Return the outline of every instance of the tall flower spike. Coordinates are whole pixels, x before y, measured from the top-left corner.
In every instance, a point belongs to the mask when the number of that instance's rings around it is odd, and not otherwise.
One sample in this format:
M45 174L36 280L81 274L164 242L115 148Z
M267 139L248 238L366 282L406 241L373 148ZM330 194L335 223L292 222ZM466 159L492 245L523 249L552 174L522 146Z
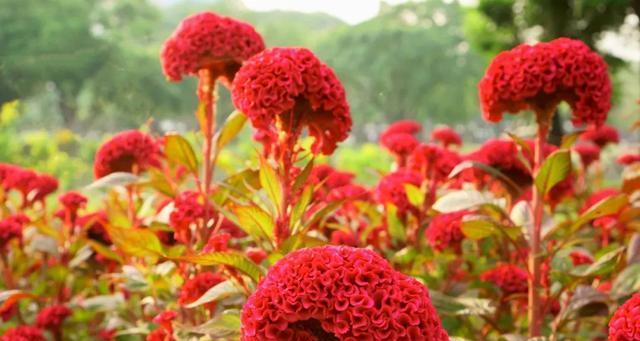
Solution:
M427 289L414 279L396 271L380 256L372 251L343 246L326 246L299 250L289 254L272 267L268 274L248 300L242 311L242 340L421 340L440 341L449 340L446 331L442 328L440 320L431 303Z
M560 38L549 42L532 45L522 44L511 50L500 53L493 60L479 84L480 100L485 120L493 122L500 121L504 112L516 113L525 109L532 109L539 115L551 115L559 102L566 101L573 109L573 125L586 124L602 125L611 106L611 85L605 60L581 41L564 38ZM538 122L548 120L550 117L538 117Z
M315 139L311 150L316 154L330 154L335 150L337 143L346 139L351 128L352 122L343 86L332 70L318 59L310 50L303 48L273 48L265 51L249 59L238 72L232 86L232 98L235 105L248 116L253 126L260 134L262 142L271 143L283 135L287 141L285 148L291 148L299 136L303 128L307 127L309 132Z
M95 178L101 178L115 172L137 172L146 170L150 167L159 165L159 149L155 140L149 136L137 130L127 130L116 135L106 142L98 149L94 162L94 172Z

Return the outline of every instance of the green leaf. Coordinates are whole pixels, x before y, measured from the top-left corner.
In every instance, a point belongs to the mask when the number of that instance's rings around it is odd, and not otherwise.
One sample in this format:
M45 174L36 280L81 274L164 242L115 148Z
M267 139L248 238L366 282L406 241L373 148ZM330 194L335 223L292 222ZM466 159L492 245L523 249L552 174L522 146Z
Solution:
M491 300L471 297L455 297L449 296L434 290L430 290L430 294L432 302L439 313L455 316L464 315L489 315L495 313L495 306L492 305Z
M567 134L565 134L562 138L560 149L567 149L571 148L580 135L585 131L583 130L579 130L581 131L577 131Z
M545 195L558 183L567 178L571 171L571 163L570 152L567 150L558 150L551 154L544 162L535 177L535 185L538 193Z
M260 208L256 206L239 206L234 210L238 219L238 226L250 235L256 239L263 239L272 240L274 237L274 222L270 215Z
M389 233L393 241L398 241L405 242L406 238L405 228L400 220L397 215L397 210L396 206L391 204L387 204L386 206L387 220L387 224Z
M450 178L452 178L459 174L463 171L470 168L475 168L483 171L494 177L495 179L500 181L512 189L516 191L520 190L520 187L510 178L499 170L495 168L485 164L475 161L467 160L460 163L452 170L448 176Z
M620 194L618 195L609 197L601 201L594 205L589 209L581 214L571 227L571 231L575 231L581 226L595 219L600 217L618 213L620 211L628 204L628 197L624 194Z
M424 200L425 195L424 194L418 187L412 184L404 184L405 191L408 199L411 204L416 207L422 207Z
M571 275L579 277L599 276L607 273L611 272L622 258L622 254L626 247L620 247L606 253L597 259L597 261L593 263L586 267L579 267L571 271Z
M99 189L110 188L118 186L125 186L139 182L139 177L131 173L125 172L115 172L101 178L86 186L87 189Z
M290 220L290 226L296 226L303 216L304 213L311 201L313 192L313 186L307 186L303 191L298 201L293 208L291 213Z
M313 157L307 164L297 177L292 188L292 192L295 192L305 184L314 166L315 160Z
M418 251L412 246L407 246L395 253L391 259L394 263L402 265L407 264L408 264L414 260L414 258L418 255Z
M219 151L233 139L237 136L244 126L248 118L241 112L239 111L235 111L228 116L219 132L217 133L216 138L217 150Z
M449 192L438 199L434 204L432 208L442 213L448 213L476 207L485 204L495 204L500 206L500 200L495 199L490 193L485 193L474 190L459 190L457 191Z
M217 315L215 318L195 327L187 328L182 328L187 332L204 335L208 335L212 340L231 340L239 338L241 326L240 311L238 310L227 310Z
M308 221L305 222L302 230L306 232L306 230L318 222L326 218L331 214L344 203L344 200L337 201L333 201L328 203L323 207L319 210L312 214Z
M123 261L121 257L116 252L112 250L108 247L98 242L90 239L86 241L86 243L93 248L95 252L103 256L108 259L113 260L121 264L123 263Z
M579 285L575 290L566 309L566 315L569 316L587 317L596 316L608 316L608 298L606 294L590 286L583 285Z
M479 219L475 220L466 220L461 223L461 229L464 235L468 238L474 240L478 240L483 239L490 236L498 233L497 228L493 222L486 219Z
M162 246L157 236L152 230L137 228L123 228L112 226L107 226L107 231L113 242L117 247L125 253L134 256L142 257L149 256L159 256L163 255L163 251Z
M156 169L153 168L148 171L150 178L147 184L154 189L161 193L166 195L173 198L176 194L173 188L167 179L164 173Z
M628 266L614 279L611 290L611 294L616 297L621 297L629 295L634 293L640 290L640 263L636 263Z
M230 280L226 280L213 286L194 302L185 305L186 308L193 308L211 302L220 300L229 297L237 295L243 294L242 290L237 284Z
M206 266L219 265L226 265L237 269L250 277L257 283L263 275L263 270L256 264L244 255L235 251L228 251L226 252L218 252L184 256L175 258L175 260L187 262Z
M184 166L190 171L195 173L198 169L198 162L194 151L189 142L183 136L173 133L165 134L165 157L171 162Z
M261 186L265 189L267 195L272 202L276 209L276 211L282 214L281 209L281 205L283 198L283 196L281 184L275 171L269 164L268 162L261 157L261 164L259 172L259 177Z

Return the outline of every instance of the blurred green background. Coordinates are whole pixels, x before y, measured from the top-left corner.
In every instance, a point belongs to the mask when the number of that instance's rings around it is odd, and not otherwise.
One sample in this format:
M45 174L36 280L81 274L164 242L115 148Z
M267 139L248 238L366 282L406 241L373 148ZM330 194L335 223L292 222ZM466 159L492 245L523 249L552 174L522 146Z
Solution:
M477 101L476 85L490 59L498 52L522 42L544 41L560 36L580 38L607 57L615 85L615 101L609 122L617 126L627 141L638 141L627 126L640 116L637 101L640 97L640 61L639 0L480 0L476 1L430 0L389 4L380 1L378 15L352 25L328 14L285 11L251 11L241 0L47 0L0 0L0 102L3 109L0 118L0 161L19 164L57 175L66 189L81 186L91 181L91 163L95 150L104 137L120 130L147 125L154 132L178 131L193 135L197 124L193 116L196 103L194 78L175 84L167 82L161 72L158 55L162 43L185 16L204 10L210 10L251 22L263 36L268 46L306 46L337 71L347 90L354 120L353 136L338 149L332 160L339 167L356 172L364 182L374 181L376 171L371 165L388 165L389 158L374 145L378 134L385 125L397 119L412 118L424 123L426 132L436 124L445 123L460 131L468 143L473 144L498 134L503 128L519 123L509 120L497 127L482 122ZM244 139L232 146L221 161L232 164L249 157L258 146L249 139L250 131L245 128ZM232 110L228 92L222 89L219 107L221 121ZM364 4L375 0L346 1L352 9Z

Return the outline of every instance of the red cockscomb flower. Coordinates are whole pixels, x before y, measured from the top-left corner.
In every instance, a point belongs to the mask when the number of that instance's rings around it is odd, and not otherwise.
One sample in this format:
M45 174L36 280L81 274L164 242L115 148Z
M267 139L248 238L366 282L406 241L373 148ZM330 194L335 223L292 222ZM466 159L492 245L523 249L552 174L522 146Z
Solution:
M261 264L268 256L268 254L263 249L250 247L245 252L246 256L250 259L255 263L257 264Z
M40 328L51 330L59 330L64 322L65 319L72 315L72 310L67 307L63 305L55 305L44 308L38 314L36 318L36 325Z
M477 150L467 156L467 159L481 163L496 169L513 181L516 184L522 188L530 186L532 181L532 176L530 171L518 156L519 150L518 146L513 140L489 139ZM486 177L485 172L474 169L473 172L477 182L483 182L482 178Z
M456 252L460 252L461 243L464 238L461 228L462 218L470 212L463 210L444 214L439 214L433 218L425 232L426 237L429 244L435 251L442 251L451 246Z
M191 16L183 20L169 39L165 42L161 52L161 61L164 73L170 81L180 81L185 75L197 75L199 70L208 69L212 71L214 79L220 78L229 84L233 79L235 74L245 60L265 49L262 38L251 25L237 20L210 12L203 12Z
M594 260L590 255L582 251L572 251L569 255L574 266L589 264L593 264Z
M203 272L186 281L181 288L178 297L178 303L181 305L186 305L195 301L207 292L212 287L224 281L224 279L219 273ZM216 302L211 302L204 305L210 310L214 310L216 306Z
M579 139L583 141L588 141L593 143L602 148L609 144L618 144L620 139L617 129L609 125L604 124L597 127L591 127L580 135Z
M412 208L406 193L405 184L409 184L420 187L422 181L418 173L402 170L401 170L388 174L381 179L376 188L376 194L377 200L381 203L391 203L397 207L398 212L402 213L406 212Z
M381 145L394 155L396 159L397 163L400 168L405 166L407 157L411 154L420 143L413 135L404 133L399 133L386 136L380 140Z
M357 237L352 231L348 230L344 230L335 230L331 233L330 242L333 245L342 245L355 247L358 246Z
M451 172L463 159L455 152L433 144L423 144L416 148L409 157L407 167L412 170L421 174L427 179L429 179L438 183L446 180Z
M588 168L591 164L600 159L600 154L601 150L597 145L590 143L581 143L572 148L579 156L584 168Z
M389 136L399 134L404 134L415 135L419 133L422 129L421 124L413 120L398 120L391 124L381 133L380 138L381 141L385 139Z
M199 192L189 190L181 193L173 200L174 208L169 217L170 225L174 228L176 241L177 240L183 243L188 243L191 238L191 226L200 222L205 216L212 217L213 215L213 209L211 206L205 207L204 200Z
M57 179L51 175L45 174L40 174L31 182L28 194L28 199L29 203L37 202L38 201L42 201L50 194L54 192L58 189L59 184Z
M87 201L88 201L86 197L80 193L75 191L69 191L59 196L58 200L64 207L66 209L72 212L75 212L86 205Z
M10 241L14 239L21 239L23 226L30 221L26 215L22 214L15 214L10 216L9 216L4 219L0 220L0 251L5 248Z
M327 164L321 164L313 167L306 182L315 186L316 190L314 193L314 200L325 201L331 192L337 189L351 184L355 174L348 172L339 171Z
M256 55L248 60L238 72L233 83L232 97L234 104L248 116L254 128L271 137L269 141L277 140L277 131L287 132L287 145L294 143L304 127L308 127L309 133L315 140L311 148L314 153L331 154L338 143L346 139L351 128L352 122L343 86L330 68L324 64L310 51L304 48L273 48Z
M620 155L617 159L617 163L623 165L630 165L636 163L640 163L640 154L622 154L624 155Z
M460 136L456 131L451 128L447 126L438 126L431 131L430 140L434 142L438 142L442 144L444 148L448 148L451 145L456 145L458 146L462 144L462 140Z
M170 331L174 330L173 329L172 321L175 320L178 315L176 311L170 310L165 310L157 315L153 318L153 322L159 324L161 328Z
M506 295L525 293L528 291L528 275L526 271L517 266L509 264L501 264L492 269L485 271L481 276L481 280L490 282L496 285Z
M3 183L2 184L5 190L17 190L22 194L23 206L28 206L38 201L42 201L50 194L56 191L58 187L58 183L57 179L50 175L44 174L39 174L32 170L14 166L5 171Z
M583 42L566 38L560 38L549 42L532 45L522 44L511 50L500 53L493 60L479 84L480 101L485 119L492 122L500 121L504 112L516 113L522 110L530 108L538 112L550 112L561 101L566 101L574 111L572 120L575 125L584 124L602 125L611 106L611 84L607 70L607 65L601 56L594 52Z
M46 340L41 329L31 326L20 326L12 328L5 331L5 333L0 337L0 341L46 341Z
M609 332L608 341L640 341L640 293L636 293L622 305L618 308L609 322Z
M151 137L137 130L127 130L116 135L102 145L97 151L94 162L94 172L95 178L100 178L115 172L127 172L136 173L147 169L153 166L159 166L159 149L155 140Z
M223 233L217 232L219 233L211 234L209 238L202 251L206 253L213 252L222 252L228 250L228 246L231 236L229 233Z
M427 289L414 279L396 271L380 256L372 251L343 246L325 246L299 250L287 255L271 268L268 274L245 304L242 313L242 340L350 340L448 340L447 333L442 327L436 311L431 304Z
M175 338L173 337L173 333L162 328L159 328L154 330L147 335L146 340L147 341L175 341Z

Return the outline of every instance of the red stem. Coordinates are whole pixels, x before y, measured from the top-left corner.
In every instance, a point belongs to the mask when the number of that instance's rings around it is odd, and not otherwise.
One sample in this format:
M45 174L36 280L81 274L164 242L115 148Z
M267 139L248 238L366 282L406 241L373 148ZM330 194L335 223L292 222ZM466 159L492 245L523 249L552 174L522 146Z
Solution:
M198 96L205 109L204 125L201 129L203 133L204 137L203 159L204 163L204 178L202 191L205 207L204 218L204 222L199 234L202 242L206 242L209 225L209 198L214 169L214 165L212 161L213 149L213 140L215 129L215 97L214 93L215 89L215 81L212 70L208 69L201 69L199 75Z

